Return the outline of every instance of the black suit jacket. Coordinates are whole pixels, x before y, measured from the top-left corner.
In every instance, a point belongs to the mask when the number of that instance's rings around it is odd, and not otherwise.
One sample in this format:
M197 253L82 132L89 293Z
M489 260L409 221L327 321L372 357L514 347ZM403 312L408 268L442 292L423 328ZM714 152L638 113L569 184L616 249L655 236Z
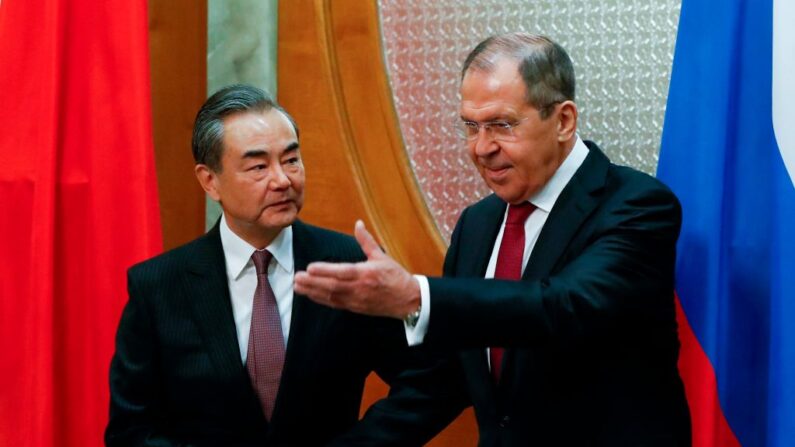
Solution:
M271 422L266 422L240 356L230 300L218 224L208 234L188 244L132 267L128 273L129 300L120 321L110 373L111 407L105 439L108 446L175 446L322 445L347 432L347 436L336 440L341 445L420 445L455 417L455 411L438 407L439 399L430 400L437 386L432 380L436 366L421 360L406 348L404 330L400 321L361 316L320 306L300 295L294 297L291 324L281 384ZM293 226L295 268L302 271L312 261L356 262L365 258L353 238L296 221ZM363 423L350 430L357 421L365 379L373 369L392 386L389 399L381 401L369 410Z
M678 344L673 292L675 248L681 221L680 205L674 195L656 179L628 168L613 165L596 146L588 141L589 155L561 194L547 219L520 281L482 280L507 205L493 194L465 210L458 221L444 265L444 276L469 279L430 279L431 314L426 344L465 347L459 357L480 428L480 445L599 446L669 446L690 444L689 414L677 368ZM498 387L491 380L484 347L504 345L503 374Z

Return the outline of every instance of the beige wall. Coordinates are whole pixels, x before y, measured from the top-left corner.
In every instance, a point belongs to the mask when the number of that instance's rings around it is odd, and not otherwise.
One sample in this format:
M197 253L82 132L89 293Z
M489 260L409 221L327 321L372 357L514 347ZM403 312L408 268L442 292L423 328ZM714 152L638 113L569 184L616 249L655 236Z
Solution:
M275 95L277 86L276 77L276 59L278 28L278 0L208 0L207 47L207 96L227 85L238 83L245 83L257 86ZM206 201L207 208L205 225L207 229L214 225L221 213L220 206L208 197Z

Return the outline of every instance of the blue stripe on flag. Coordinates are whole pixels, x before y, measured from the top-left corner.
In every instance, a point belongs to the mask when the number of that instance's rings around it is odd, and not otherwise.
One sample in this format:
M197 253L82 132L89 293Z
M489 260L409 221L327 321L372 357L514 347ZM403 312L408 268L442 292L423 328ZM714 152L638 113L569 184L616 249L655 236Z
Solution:
M672 188L682 202L684 215L677 268L677 290L693 330L715 369L723 412L741 444L748 446L785 446L795 441L795 306L795 189L786 171L773 132L771 109L772 45L772 0L749 1L683 0L664 127L658 176Z

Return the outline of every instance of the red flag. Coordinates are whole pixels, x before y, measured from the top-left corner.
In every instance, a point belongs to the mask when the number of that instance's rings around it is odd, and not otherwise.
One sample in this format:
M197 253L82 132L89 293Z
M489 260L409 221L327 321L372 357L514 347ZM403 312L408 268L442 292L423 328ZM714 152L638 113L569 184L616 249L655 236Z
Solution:
M0 231L3 236L0 251L0 446L99 446L108 414L108 370L116 325L126 297L125 268L162 250L151 129L146 0L93 1L89 0L0 0Z

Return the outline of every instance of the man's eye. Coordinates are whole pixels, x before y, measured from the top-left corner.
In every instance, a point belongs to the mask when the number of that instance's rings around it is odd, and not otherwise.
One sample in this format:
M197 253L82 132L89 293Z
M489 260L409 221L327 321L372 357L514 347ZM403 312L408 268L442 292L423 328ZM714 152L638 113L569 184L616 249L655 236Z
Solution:
M266 165L262 164L258 164L251 167L250 170L257 171L266 169Z
M298 164L300 161L301 160L297 157L292 157L294 158L290 158L287 160L286 161L287 164Z
M512 128L512 126L509 122L500 121L491 123L489 125L497 129L504 130L508 130Z

